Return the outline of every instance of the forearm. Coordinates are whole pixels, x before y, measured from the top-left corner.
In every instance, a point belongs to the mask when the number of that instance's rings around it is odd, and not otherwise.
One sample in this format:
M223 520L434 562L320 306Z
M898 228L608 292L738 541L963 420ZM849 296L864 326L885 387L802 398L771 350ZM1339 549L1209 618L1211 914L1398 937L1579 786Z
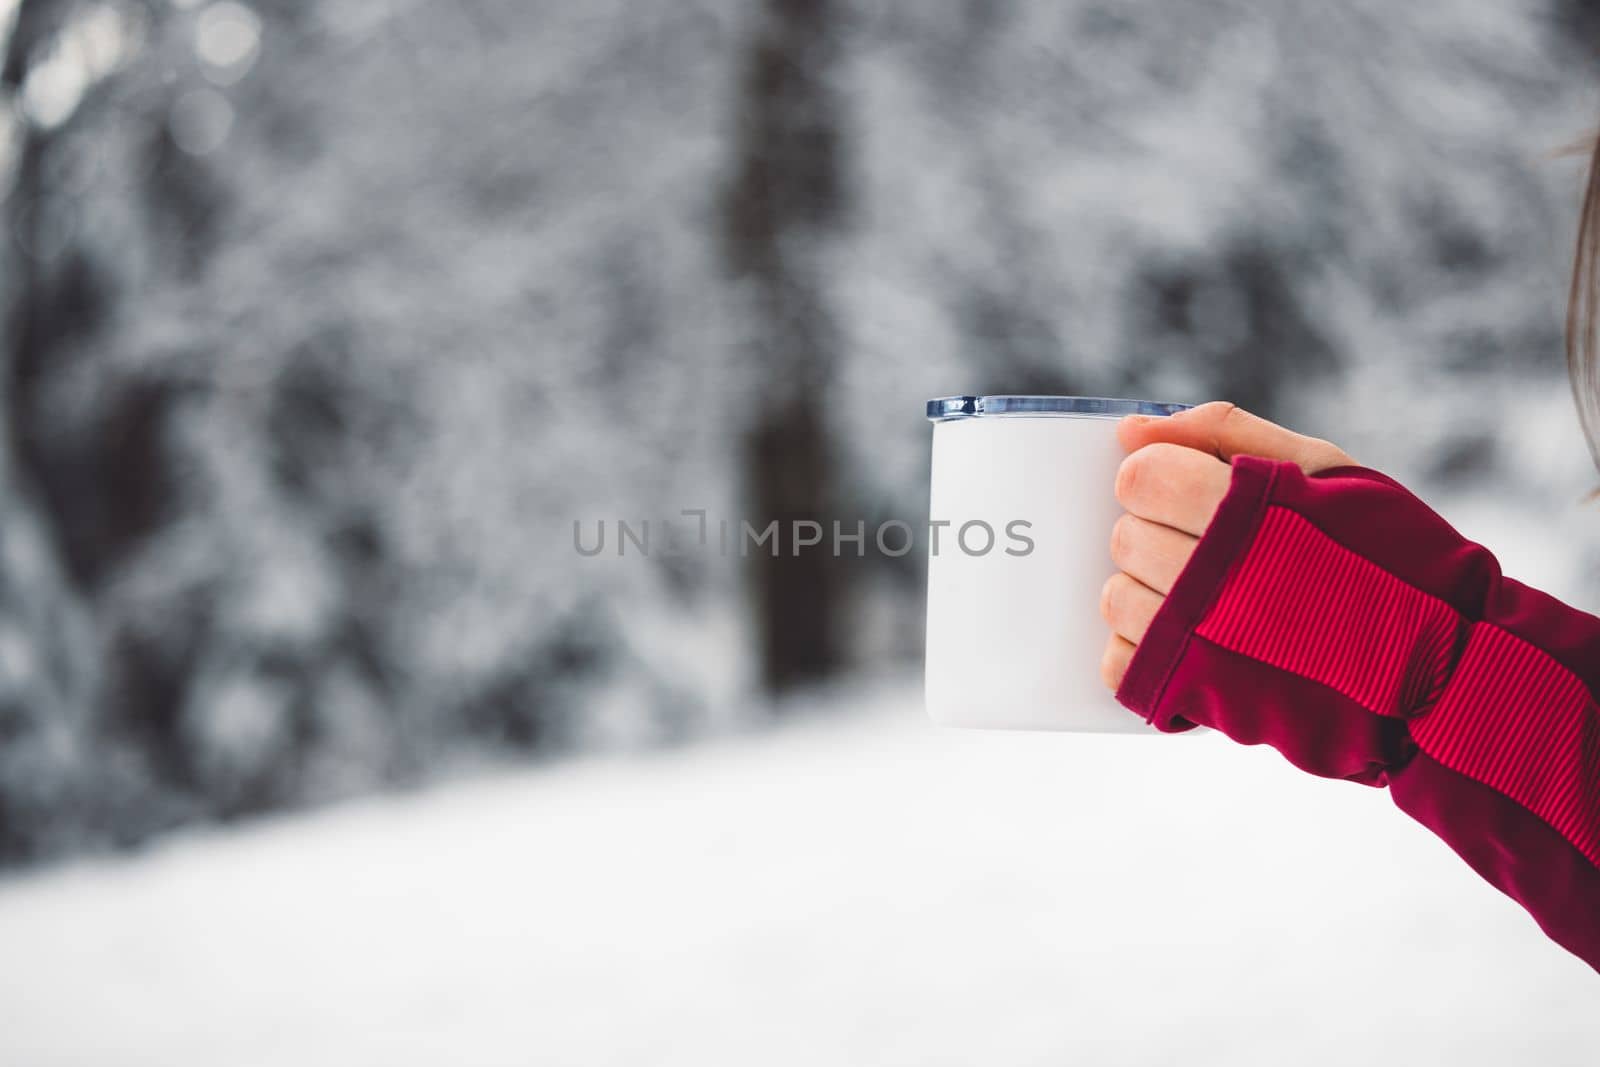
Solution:
M1208 725L1243 743L1267 743L1308 772L1393 788L1398 805L1440 835L1485 877L1524 904L1551 936L1600 969L1600 718L1594 699L1600 668L1600 621L1505 579L1487 551L1467 541L1396 483L1369 470L1344 468L1308 478L1292 465L1242 457L1236 460L1228 493L1140 645L1117 696L1164 731Z

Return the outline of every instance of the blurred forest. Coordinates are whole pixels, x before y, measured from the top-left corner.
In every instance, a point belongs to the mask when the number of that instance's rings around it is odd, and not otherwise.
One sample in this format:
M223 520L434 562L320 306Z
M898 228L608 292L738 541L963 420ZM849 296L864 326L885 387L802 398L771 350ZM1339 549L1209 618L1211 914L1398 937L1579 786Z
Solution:
M1225 397L1323 436L1431 492L1492 493L1509 509L1570 501L1593 476L1567 412L1559 327L1580 167L1551 157L1600 118L1594 6L1577 0L1294 3L1225 0L695 0L644 6L613 0L12 0L3 72L4 491L0 523L0 863L143 840L171 826L302 805L521 755L675 742L783 707L786 692L918 657L922 573L915 554L901 559L578 558L572 522L674 516L924 518L928 397L957 392L1071 392L1192 401ZM1559 576L1593 585L1600 554L1573 531Z

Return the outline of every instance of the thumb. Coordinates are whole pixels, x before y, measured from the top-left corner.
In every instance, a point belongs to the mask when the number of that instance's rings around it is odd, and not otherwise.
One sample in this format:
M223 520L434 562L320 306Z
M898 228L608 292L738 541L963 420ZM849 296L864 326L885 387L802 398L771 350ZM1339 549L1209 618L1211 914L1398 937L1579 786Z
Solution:
M1354 463L1350 456L1330 442L1298 434L1226 402L1211 402L1168 417L1128 416L1118 424L1118 438L1129 453L1152 443L1167 442L1209 453L1227 461L1240 454L1294 462L1308 474Z

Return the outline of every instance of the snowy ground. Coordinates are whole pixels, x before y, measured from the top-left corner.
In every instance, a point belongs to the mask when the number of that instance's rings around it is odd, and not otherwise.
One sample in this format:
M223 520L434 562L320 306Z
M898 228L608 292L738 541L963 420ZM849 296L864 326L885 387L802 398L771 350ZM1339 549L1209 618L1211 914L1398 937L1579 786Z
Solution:
M1218 738L1118 738L940 732L922 723L913 687L895 686L854 700L867 708L666 754L564 765L172 842L138 858L77 864L0 883L0 1064L32 1065L481 1064L590 1065L1287 1064L1593 1065L1600 1053L1600 977L1545 941L1531 923L1375 791L1300 777L1269 752L1237 749Z

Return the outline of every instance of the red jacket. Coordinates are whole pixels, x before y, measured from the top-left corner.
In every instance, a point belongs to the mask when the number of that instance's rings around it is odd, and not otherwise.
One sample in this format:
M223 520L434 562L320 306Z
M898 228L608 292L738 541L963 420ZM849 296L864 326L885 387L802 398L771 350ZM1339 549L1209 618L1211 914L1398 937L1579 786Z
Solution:
M1523 905L1550 937L1600 971L1600 621L1502 575L1495 560L1391 479L1365 468L1345 467L1306 477L1295 464L1238 456L1227 495L1136 652L1117 698L1165 732L1207 725L1244 744L1268 744L1307 772L1389 789L1396 804L1443 839L1482 876Z

